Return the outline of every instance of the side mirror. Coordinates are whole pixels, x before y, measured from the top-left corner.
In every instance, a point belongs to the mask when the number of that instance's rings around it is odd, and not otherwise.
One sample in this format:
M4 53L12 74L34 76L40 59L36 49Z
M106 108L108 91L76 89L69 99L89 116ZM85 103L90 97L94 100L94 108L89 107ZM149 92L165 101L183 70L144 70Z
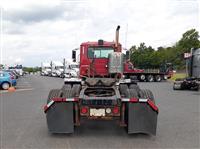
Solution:
M76 51L74 50L72 50L72 58L75 63L76 61Z
M130 53L127 49L126 54L126 60L130 59L129 58Z

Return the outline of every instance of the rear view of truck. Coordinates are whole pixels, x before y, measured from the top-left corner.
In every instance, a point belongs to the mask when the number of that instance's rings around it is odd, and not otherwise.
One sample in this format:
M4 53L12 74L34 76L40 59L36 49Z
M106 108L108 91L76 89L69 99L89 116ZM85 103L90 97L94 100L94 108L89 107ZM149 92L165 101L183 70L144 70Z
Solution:
M190 54L191 56L188 57L188 61L189 61L188 65L185 67L189 67L186 69L189 70L187 75L189 76L185 78L180 78L176 79L173 85L173 89L176 90L194 90L198 91L200 88L200 49L193 49Z
M126 128L128 134L139 133L144 133L152 135L156 135L158 109L152 92L147 89L141 89L135 82L130 79L124 79L123 77L125 57L122 52L121 44L118 42L119 38L119 25L116 31L116 38L115 42L109 42L101 40L97 42L85 42L80 45L80 62L79 69L80 67L79 78L65 78L64 83L61 89L54 89L49 92L47 103L44 108L44 112L46 113L47 123L48 128L51 133L73 133L75 126L80 126L84 120L114 120L121 126Z

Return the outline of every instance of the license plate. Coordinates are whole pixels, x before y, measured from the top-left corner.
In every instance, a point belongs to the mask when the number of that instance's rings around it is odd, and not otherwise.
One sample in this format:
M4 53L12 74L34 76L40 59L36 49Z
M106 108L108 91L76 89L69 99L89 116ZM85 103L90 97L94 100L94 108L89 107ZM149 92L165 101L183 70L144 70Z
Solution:
M105 109L90 109L90 116L97 116L97 117L101 116L105 116Z

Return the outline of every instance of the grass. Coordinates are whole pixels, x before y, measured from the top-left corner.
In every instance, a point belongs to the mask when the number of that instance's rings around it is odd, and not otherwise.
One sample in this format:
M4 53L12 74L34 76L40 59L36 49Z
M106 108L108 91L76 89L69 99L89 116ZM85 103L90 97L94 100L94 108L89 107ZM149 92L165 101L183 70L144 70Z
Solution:
M179 78L185 78L186 76L186 74L184 73L176 73L172 76L173 77L169 79L173 81L176 79Z

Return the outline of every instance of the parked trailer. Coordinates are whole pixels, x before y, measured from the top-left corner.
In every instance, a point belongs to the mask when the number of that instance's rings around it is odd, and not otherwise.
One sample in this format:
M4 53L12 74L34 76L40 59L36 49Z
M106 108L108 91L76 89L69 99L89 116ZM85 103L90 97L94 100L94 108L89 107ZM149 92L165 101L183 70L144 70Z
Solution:
M116 31L116 38L115 42L108 42L101 40L97 42L85 42L80 45L80 71L79 78L64 78L65 83L61 89L54 89L49 92L47 103L44 108L44 112L46 113L47 124L49 132L54 133L74 133L74 126L78 126L81 125L83 120L116 120L119 124L127 129L128 134L137 133L144 133L154 135L156 135L157 121L158 109L152 92L147 89L142 89L134 82L129 79L123 79L124 56L122 52L121 44L118 42L119 36L119 25Z
M162 80L166 80L172 77L173 73L173 68L171 63L167 63L164 65L164 69L163 70L159 69L140 69L134 68L134 66L129 60L125 63L124 72L124 76L127 78L131 78L136 79L142 82L146 81L147 82L161 82Z
M200 88L200 49L193 49L191 52L191 57L188 58L189 61L188 66L187 65L189 72L188 70L188 75L189 77L181 79L180 78L176 79L173 85L173 89L176 90L194 90L198 91Z

